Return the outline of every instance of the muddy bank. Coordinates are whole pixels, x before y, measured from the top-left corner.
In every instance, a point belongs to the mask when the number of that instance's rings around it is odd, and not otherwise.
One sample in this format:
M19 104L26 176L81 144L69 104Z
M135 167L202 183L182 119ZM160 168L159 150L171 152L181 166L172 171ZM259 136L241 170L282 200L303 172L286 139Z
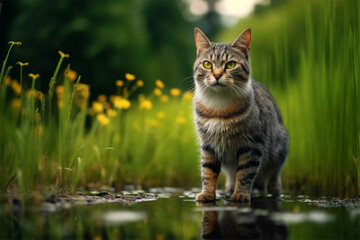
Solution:
M1 194L0 217L1 224L0 229L1 237L8 239L50 239L54 238L77 239L117 239L121 238L134 239L231 239L323 239L360 239L360 199L344 199L325 197L315 199L302 195L297 196L283 195L276 200L270 196L259 196L250 203L232 203L228 201L228 197L219 191L216 202L203 204L194 202L195 195L200 189L187 190L171 188L153 188L146 191L140 191L132 190L119 192L101 191L77 192L73 194L58 194L30 193L24 202L19 194Z
M169 188L151 188L147 191L141 190L125 190L120 192L106 191L79 191L73 194L49 193L43 193L35 192L27 195L25 201L20 194L15 194L5 193L0 195L1 203L7 205L15 210L23 209L25 206L37 208L41 212L54 212L69 208L75 205L86 205L106 203L120 203L125 205L129 205L146 201L154 201L160 198L178 197L191 201L200 190L196 188L185 192L183 189L167 187ZM291 203L302 202L319 207L324 208L344 207L349 208L360 208L360 197L356 198L347 198L343 199L335 197L321 197L317 199L312 199L308 196L304 195L292 196L283 194L279 199L273 199L271 195L259 196L253 198L253 202L266 201L279 201L284 203L293 202ZM216 201L219 203L224 203L228 202L229 198L224 192L218 190ZM230 202L227 204L235 204Z

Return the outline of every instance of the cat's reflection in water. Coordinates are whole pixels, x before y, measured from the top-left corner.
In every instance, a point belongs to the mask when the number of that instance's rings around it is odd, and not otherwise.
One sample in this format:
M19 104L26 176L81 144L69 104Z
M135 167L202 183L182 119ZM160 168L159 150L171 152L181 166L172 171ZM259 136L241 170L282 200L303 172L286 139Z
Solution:
M201 238L204 239L288 239L288 231L285 224L273 221L269 216L268 212L281 211L281 202L274 200L270 200L258 199L250 203L239 203L235 205L230 204L228 205L216 205L216 203L198 203L198 206L202 206L203 217L201 233Z

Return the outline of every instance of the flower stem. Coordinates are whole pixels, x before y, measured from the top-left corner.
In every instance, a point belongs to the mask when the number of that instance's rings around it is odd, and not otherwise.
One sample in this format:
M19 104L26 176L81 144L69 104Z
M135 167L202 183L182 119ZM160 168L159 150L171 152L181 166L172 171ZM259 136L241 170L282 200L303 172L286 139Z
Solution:
M58 74L60 67L64 58L65 57L69 57L63 54L60 54L60 58L58 62L57 66L51 79L49 85L49 89L48 93L49 97L49 123L51 119L51 113L52 109L51 109L53 93L54 93L54 86L56 82L56 78Z
M2 87L2 84L4 75L5 67L7 63L8 58L12 48L15 43L12 43L9 48L6 56L1 69L0 76L0 87Z
M20 65L20 84L22 93L20 95L20 111L22 111L23 103L23 83L22 79L23 81L22 75L23 77L23 65ZM23 124L23 115L22 113L20 117L21 125Z

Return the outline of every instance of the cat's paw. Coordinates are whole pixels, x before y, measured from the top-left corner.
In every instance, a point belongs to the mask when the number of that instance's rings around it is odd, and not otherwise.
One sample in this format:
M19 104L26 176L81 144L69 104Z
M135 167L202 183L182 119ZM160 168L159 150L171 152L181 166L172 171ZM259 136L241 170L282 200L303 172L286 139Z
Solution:
M215 194L213 194L205 192L200 192L202 193L197 194L195 198L196 201L200 202L204 202L215 201Z
M230 201L237 202L249 202L250 200L250 195L246 193L244 193L238 192L240 193L233 193L231 197L230 196Z

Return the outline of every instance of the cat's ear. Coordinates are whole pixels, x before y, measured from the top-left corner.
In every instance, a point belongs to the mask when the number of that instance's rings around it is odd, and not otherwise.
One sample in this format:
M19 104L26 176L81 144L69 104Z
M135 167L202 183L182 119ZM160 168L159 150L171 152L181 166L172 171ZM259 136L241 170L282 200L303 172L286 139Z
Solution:
M240 49L247 57L248 54L250 49L251 37L251 28L244 30L238 37L231 45L232 47Z
M212 44L206 36L199 28L195 28L194 33L195 37L195 41L197 50L197 55L198 55L205 50L211 47L212 45Z

